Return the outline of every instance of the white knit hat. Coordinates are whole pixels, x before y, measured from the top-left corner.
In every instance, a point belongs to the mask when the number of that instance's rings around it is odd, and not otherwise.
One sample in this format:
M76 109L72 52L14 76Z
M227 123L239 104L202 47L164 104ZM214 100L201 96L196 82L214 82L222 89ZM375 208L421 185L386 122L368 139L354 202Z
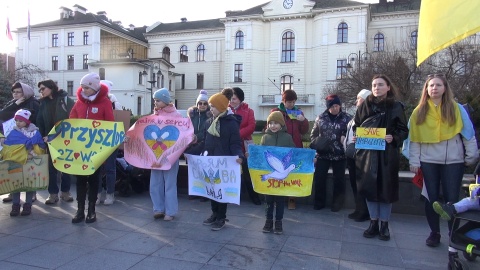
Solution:
M358 94L357 97L361 97L362 99L366 100L368 96L372 94L372 92L371 91L366 89L362 89Z
M31 122L30 120L31 112L28 110L24 109L20 109L15 113L14 118L16 120L18 120L26 122L28 124L32 123Z
M198 97L197 97L196 101L197 105L199 101L207 101L208 103L208 92L205 90L201 90Z
M102 80L99 82L107 86L108 90L108 93L110 93L111 89L113 86L113 82L112 82L108 80Z
M94 73L89 73L82 78L80 82L81 85L86 86L92 89L97 92L100 90L100 77L98 74Z

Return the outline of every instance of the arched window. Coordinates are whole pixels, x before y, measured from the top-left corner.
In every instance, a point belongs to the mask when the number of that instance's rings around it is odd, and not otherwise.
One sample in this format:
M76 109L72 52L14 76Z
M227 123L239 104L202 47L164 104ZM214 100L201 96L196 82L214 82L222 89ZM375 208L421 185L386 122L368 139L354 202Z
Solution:
M188 49L186 45L182 45L184 46L181 46L180 51L180 62L188 62Z
M418 31L416 30L412 32L411 31L410 40L410 48L412 49L416 49L417 47L417 43Z
M197 63L199 61L205 61L205 46L202 44L201 44L197 46L197 55L196 59Z
M282 49L281 62L294 62L295 60L295 36L293 32L289 31L286 31L282 36Z
M241 31L237 31L235 37L235 49L244 49L244 33Z
M373 50L376 51L384 51L384 35L380 33L377 33L374 37L374 46Z
M348 25L345 23L343 22L338 25L337 34L337 43L347 43L348 41Z
M282 92L286 90L293 90L293 76L287 75L285 75L281 77L281 90Z
M166 61L170 62L170 48L168 47L164 47L162 51L162 59L163 57Z

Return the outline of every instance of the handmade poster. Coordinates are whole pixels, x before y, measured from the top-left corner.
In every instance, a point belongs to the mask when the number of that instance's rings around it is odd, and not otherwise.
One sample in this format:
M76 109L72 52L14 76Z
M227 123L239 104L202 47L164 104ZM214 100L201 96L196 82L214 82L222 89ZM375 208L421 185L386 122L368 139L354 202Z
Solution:
M286 112L290 119L297 119L297 116L302 114L302 111L300 110L292 110L286 109Z
M5 137L9 135L9 134L13 129L16 125L16 120L15 122L14 118L11 118L11 119L2 123L3 127L4 135Z
M291 196L298 197L303 197L311 195L312 184L313 182L315 150L304 148L294 148L267 146L249 145L248 166L254 189L258 193L269 195Z
M179 116L148 115L139 119L127 132L128 141L124 145L124 156L127 162L136 167L147 169L168 170L174 162L176 162L187 147L193 141L194 129L190 119Z
M240 205L241 171L241 165L236 162L239 156L200 156L185 154L188 161L188 171L189 195L205 197L222 203L231 203Z
M386 133L386 128L376 128L358 127L356 130L356 137L355 149L381 150L385 150L386 143L385 139Z
M115 123L116 122L123 122L124 128L124 130L128 130L130 127L130 118L131 112L127 110L113 110ZM119 147L119 149L123 149L123 143L121 143Z
M49 178L48 163L49 155L42 155L36 156L29 160L23 166L22 164L10 161L0 161L0 195L17 192L44 190L48 188Z
M90 175L94 173L123 141L125 134L124 128L122 122L117 122L83 119L66 119L59 122L53 127L48 136L48 145L53 164L56 169L62 172L75 175Z

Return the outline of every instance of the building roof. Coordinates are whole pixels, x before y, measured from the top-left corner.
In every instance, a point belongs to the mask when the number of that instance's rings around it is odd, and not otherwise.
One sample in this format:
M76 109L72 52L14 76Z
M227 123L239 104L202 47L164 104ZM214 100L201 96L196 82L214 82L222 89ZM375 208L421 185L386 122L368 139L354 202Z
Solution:
M211 19L207 20L193 21L189 22L189 21L170 23L160 23L148 32L147 34L151 33L170 32L180 31L195 30L203 30L207 29L220 28L224 29L224 24L218 19Z
M381 13L393 12L404 11L419 11L420 9L421 0L396 0L392 2L388 2L373 4L370 5L370 10L372 14Z
M66 27L79 24L96 23L100 24L129 36L136 39L140 40L142 42L148 42L143 35L146 31L147 26L135 27L131 31L129 28L125 28L116 23L113 22L107 18L105 14L97 15L99 14L88 13L84 14L80 12L76 12L67 18L60 18L60 19L44 23L33 25L30 26L33 31L36 28L44 28L62 26ZM22 28L18 28L19 31L27 31L27 26ZM69 8L62 7L63 9L70 10Z

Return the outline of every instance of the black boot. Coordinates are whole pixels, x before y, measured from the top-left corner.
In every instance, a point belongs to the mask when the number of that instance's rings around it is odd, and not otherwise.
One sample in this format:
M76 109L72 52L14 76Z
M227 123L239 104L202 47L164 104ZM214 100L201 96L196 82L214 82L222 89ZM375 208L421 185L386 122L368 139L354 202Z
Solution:
M79 223L84 221L85 219L85 215L84 210L85 212L85 206L84 202L78 202L78 209L75 215L72 219L72 223Z
M386 221L381 221L380 229L379 234L379 239L382 240L386 241L390 240L390 235L388 226L388 222Z
M364 231L363 236L367 238L372 238L379 234L379 227L378 220L371 220L371 221L370 225L368 229Z
M95 201L91 202L89 202L89 206L87 216L85 222L88 223L92 223L96 221L95 205Z

